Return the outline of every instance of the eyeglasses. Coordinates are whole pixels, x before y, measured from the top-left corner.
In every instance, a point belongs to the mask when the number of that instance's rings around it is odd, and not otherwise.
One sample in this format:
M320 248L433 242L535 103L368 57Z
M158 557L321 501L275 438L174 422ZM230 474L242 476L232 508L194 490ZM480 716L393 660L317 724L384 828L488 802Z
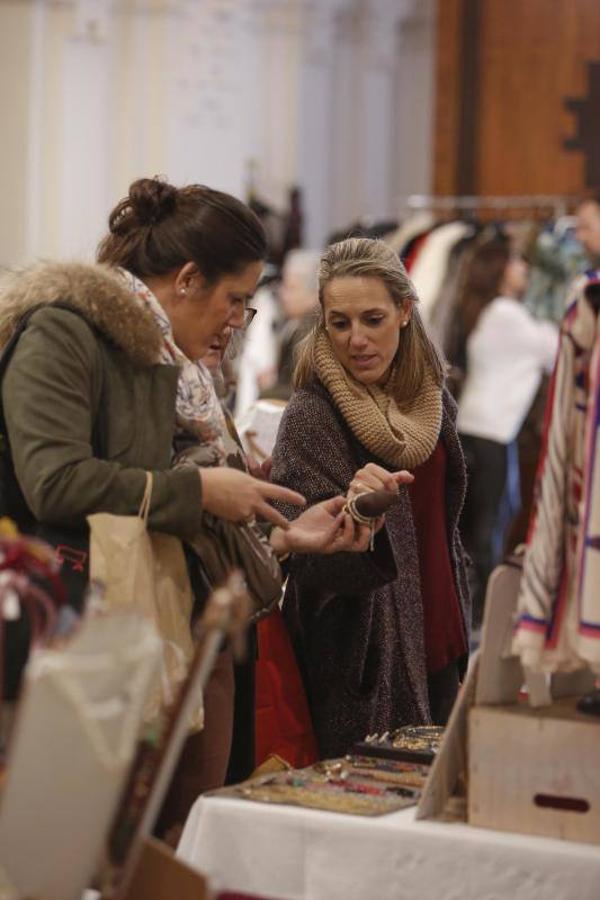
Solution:
M229 327L233 329L236 332L244 332L250 325L257 313L257 309L250 307L246 307L244 311L244 318L242 323L238 324L229 323Z

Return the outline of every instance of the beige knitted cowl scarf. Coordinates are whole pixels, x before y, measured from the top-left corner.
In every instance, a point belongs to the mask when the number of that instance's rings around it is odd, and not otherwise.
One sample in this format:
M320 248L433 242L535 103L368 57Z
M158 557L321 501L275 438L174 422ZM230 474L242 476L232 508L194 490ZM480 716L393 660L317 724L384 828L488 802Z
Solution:
M375 385L363 386L350 375L336 358L327 335L321 332L317 338L314 355L316 374L329 393L345 421L359 442L377 457L395 469L414 468L427 460L435 448L440 434L442 415L442 392L431 374L426 377L419 393L410 405L400 410L393 395L394 375L393 371L385 388Z

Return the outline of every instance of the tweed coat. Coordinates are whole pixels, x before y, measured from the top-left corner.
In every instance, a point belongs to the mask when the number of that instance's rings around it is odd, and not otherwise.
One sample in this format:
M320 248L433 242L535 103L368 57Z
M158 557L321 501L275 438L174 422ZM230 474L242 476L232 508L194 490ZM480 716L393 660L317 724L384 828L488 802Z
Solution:
M407 487L401 486L398 502L387 516L385 526L376 537L374 552L292 557L283 610L305 682L321 756L339 756L368 733L385 731L400 725L430 723L417 540ZM322 384L317 381L294 394L283 416L273 456L272 481L303 493L311 504L346 492L356 470L371 461L387 467L358 442ZM447 452L447 475L446 492L447 535L456 586L467 634L470 614L464 555L458 532L458 520L464 498L466 477L463 457L455 427L456 404L445 390L441 433ZM281 510L292 520L298 511L282 505Z

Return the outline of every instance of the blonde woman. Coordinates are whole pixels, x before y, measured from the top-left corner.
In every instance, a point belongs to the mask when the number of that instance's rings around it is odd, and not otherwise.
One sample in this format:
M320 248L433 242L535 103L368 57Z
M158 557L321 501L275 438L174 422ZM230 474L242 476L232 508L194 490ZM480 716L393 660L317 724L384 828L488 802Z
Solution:
M295 374L296 390L283 417L273 458L273 482L302 492L311 503L344 493L351 495L379 489L397 492L398 498L376 536L372 551L353 555L343 552L324 558L313 555L293 557L283 610L303 673L321 755L338 756L368 733L385 731L401 725L446 721L466 662L468 650L468 591L457 524L465 492L465 466L455 427L456 406L445 388L443 365L421 322L414 290L399 259L384 243L366 239L352 239L330 246L322 256L319 274L320 319L302 346ZM285 504L280 507L290 519L298 512Z

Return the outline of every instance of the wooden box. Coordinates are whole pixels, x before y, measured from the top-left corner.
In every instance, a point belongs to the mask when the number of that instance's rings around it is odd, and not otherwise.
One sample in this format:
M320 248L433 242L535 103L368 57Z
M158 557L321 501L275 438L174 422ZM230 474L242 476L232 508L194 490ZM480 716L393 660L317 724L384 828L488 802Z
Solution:
M555 702L549 706L533 709L526 703L497 706L474 706L469 713L468 821L472 825L500 830L600 844L600 719L577 712L575 698L566 698Z
M164 844L152 838L145 840L139 860L130 883L121 896L121 900L205 900L209 896L206 882L202 875L174 856L172 851Z

